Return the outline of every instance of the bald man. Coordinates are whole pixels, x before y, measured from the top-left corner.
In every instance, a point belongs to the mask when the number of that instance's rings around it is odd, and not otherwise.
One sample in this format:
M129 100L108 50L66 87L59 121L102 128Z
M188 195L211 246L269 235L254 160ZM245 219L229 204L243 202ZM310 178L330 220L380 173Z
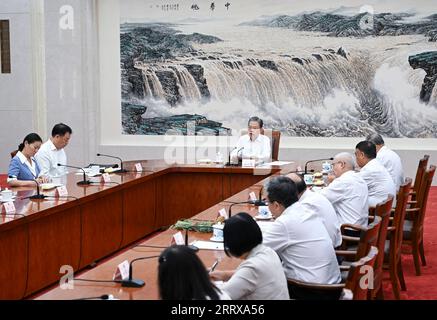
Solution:
M355 159L352 154L346 152L335 155L333 162L333 172L335 177L331 183L325 188L320 191L332 204L337 214L340 224L356 224L364 226L368 226L368 212L369 208L368 199L368 188L366 182L354 171L355 167Z
M286 175L295 182L297 189L298 194L299 202L311 212L321 218L326 229L331 239L332 243L335 248L341 245L342 239L339 220L335 211L329 200L321 194L308 189L304 179L300 176L294 173Z

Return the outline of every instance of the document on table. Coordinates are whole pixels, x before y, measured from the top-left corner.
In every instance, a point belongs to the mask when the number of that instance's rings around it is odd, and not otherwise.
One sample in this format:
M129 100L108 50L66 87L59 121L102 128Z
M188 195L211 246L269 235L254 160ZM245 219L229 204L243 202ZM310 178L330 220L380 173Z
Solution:
M209 250L224 250L224 246L222 242L217 242L203 241L197 240L193 242L190 244L200 249Z

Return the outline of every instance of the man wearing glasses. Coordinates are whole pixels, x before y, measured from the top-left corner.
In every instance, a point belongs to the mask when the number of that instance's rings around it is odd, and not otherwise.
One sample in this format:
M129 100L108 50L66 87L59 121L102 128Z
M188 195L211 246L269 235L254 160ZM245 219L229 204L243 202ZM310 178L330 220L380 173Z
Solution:
M59 123L54 126L52 130L52 134L49 140L42 145L35 157L36 158L41 170L41 175L53 177L59 177L64 175L67 173L65 167L57 166L58 163L65 164L67 163L67 158L64 149L68 144L72 133L72 129L67 125L62 123Z
M236 147L231 153L231 158L234 163L237 158L239 159L246 158L264 161L268 161L271 157L271 145L270 138L261 133L263 126L263 120L257 117L251 117L248 122L248 134L241 136L238 141Z

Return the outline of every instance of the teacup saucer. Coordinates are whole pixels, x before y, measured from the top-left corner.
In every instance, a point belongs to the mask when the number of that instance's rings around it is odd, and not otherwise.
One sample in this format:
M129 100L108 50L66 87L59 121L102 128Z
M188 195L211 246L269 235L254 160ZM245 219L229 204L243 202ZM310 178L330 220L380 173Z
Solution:
M260 215L256 215L254 218L257 220L269 220L273 219L273 216L272 215L264 216Z

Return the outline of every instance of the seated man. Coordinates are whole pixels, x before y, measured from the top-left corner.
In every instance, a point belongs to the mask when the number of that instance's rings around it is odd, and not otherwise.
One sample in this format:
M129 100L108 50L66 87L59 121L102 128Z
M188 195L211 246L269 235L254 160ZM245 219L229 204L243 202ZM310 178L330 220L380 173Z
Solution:
M271 143L269 137L268 137L260 133L263 126L263 122L261 118L255 117L251 117L248 122L248 134L240 137L234 150L232 151L230 156L234 163L236 159L249 158L258 160L267 161L271 158Z
M396 190L399 190L400 185L402 185L404 181L404 175L402 163L400 158L398 154L385 146L382 136L376 133L374 133L367 136L366 140L371 142L375 144L377 153L376 159L387 169L391 176L396 187Z
M294 173L290 173L292 174L286 175L290 178L295 182L298 194L299 201L302 205L306 207L316 215L317 215L321 218L326 229L332 241L334 248L340 246L342 242L342 238L339 221L336 212L328 199L320 193L307 189L307 185L302 177Z
M312 212L298 201L296 184L289 177L280 176L271 179L267 186L267 199L269 210L277 219L267 228L263 232L263 244L275 250L281 259L287 278L308 282L323 284L335 284L341 281L340 271L331 239L320 217ZM290 288L292 297L304 299L312 297L310 292L301 293L297 288Z
M394 198L396 195L396 187L388 171L376 158L376 147L372 142L366 141L362 141L357 144L355 153L357 164L361 169L359 173L360 177L365 181L368 187L369 197L369 206L374 207L378 204L386 200L390 195Z
M62 123L58 123L53 127L51 136L49 140L42 145L35 157L40 166L41 170L41 175L46 175L52 177L57 177L65 175L67 172L63 166L58 166L57 163L63 164L67 164L67 157L64 148L68 145L70 138L72 134L72 130L69 126Z
M368 223L369 208L368 201L368 188L366 182L354 170L355 162L352 154L345 152L337 154L334 158L333 165L334 180L325 188L320 191L332 204L337 214L340 224L356 224L367 227Z

